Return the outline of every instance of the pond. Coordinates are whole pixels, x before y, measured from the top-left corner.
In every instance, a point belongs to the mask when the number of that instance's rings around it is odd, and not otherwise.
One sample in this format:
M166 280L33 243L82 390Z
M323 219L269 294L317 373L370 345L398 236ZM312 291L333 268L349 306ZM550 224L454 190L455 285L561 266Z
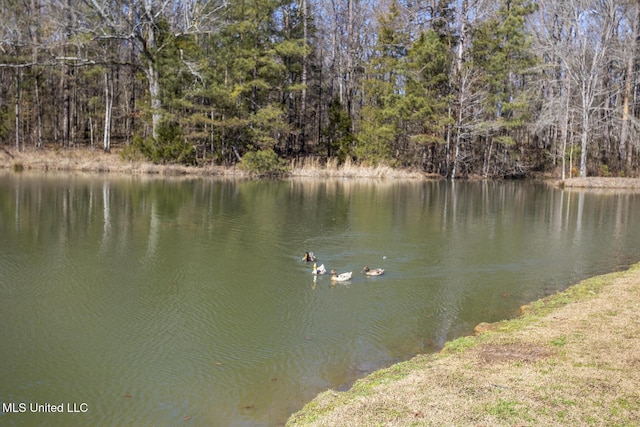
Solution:
M251 181L5 173L0 176L0 331L1 425L42 425L61 426L109 425L278 426L317 394L329 388L346 389L357 378L420 353L438 351L448 340L472 333L475 324L518 316L520 305L561 290L583 278L624 268L640 260L640 195L632 193L595 193L562 190L530 182L444 182L300 179L277 181ZM353 271L351 281L333 284L328 275L312 276L312 264L301 261L305 251L314 251L318 263L341 272ZM386 269L381 277L365 277L361 272L364 266Z

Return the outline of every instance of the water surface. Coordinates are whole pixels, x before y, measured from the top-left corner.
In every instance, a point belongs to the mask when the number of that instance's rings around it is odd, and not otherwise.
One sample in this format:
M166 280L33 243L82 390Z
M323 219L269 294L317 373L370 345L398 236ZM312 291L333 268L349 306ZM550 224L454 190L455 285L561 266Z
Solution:
M640 195L631 193L592 193L554 189L532 183L438 182L397 182L362 180L296 180L270 182L66 175L3 174L0 178L0 331L0 403L26 404L25 413L0 413L1 425L30 426L121 425L269 426L282 424L292 412L326 388L342 389L367 373L423 352L437 351L449 339L470 333L476 324L517 316L520 305L556 291L586 277L623 268L640 260ZM313 280L310 266L300 259L311 249L328 268L355 273L351 283L332 285L327 275ZM31 404L65 405L65 414L30 412ZM359 272L365 265L387 269L383 277L366 278ZM66 403L81 405L86 412L67 413Z

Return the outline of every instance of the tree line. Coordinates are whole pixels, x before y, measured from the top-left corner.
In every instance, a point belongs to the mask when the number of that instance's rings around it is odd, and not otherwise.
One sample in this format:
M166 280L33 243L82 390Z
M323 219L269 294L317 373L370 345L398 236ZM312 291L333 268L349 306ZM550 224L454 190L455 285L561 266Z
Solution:
M640 3L632 0L19 0L0 0L0 142L21 151L28 147L121 147L124 156L143 156L156 162L235 164L247 154L272 153L278 158L349 159L367 165L386 164L454 178L475 175L487 177L523 177L538 172L559 171L563 177L595 175L635 176L640 165L638 81Z

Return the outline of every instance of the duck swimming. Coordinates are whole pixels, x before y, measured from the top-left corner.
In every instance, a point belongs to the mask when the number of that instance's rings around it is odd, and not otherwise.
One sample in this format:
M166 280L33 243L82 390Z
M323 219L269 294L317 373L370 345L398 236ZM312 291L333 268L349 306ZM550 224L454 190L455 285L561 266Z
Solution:
M339 274L337 274L335 270L331 270L331 280L333 281L342 282L351 280L352 276L352 272L347 272Z
M305 252L305 253L302 259L305 262L311 262L316 261L316 257L313 252Z
M313 267L312 274L315 275L322 275L326 273L326 269L323 263L318 268L315 262Z
M381 268L371 269L368 267L366 265L362 271L362 273L363 273L368 276L379 276L383 274L385 270Z

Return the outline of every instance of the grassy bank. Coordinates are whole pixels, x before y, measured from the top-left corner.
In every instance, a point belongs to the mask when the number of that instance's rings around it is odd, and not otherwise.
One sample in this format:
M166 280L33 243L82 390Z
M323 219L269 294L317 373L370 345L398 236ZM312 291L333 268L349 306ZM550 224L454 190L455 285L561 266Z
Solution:
M191 175L214 176L243 176L242 171L232 168L226 168L215 166L192 167L180 165L161 165L139 160L124 160L120 155L118 150L108 153L98 149L77 148L79 149L32 149L24 151L6 150L0 151L0 168L16 171L63 172L116 173L138 175L163 175L170 176Z
M558 186L565 188L592 189L600 189L604 190L617 189L640 190L640 179L636 178L613 177L588 177L586 178L573 178L563 181L559 181Z
M225 167L213 165L194 166L174 165L161 165L139 160L123 160L118 151L106 153L98 149L32 149L23 152L5 149L0 151L0 169L19 171L53 171L132 174L137 175L192 176L249 177L247 173L236 167ZM383 165L373 167L361 166L349 161L339 165L336 158L325 162L313 158L302 160L294 160L289 163L290 176L297 177L324 178L368 178L391 179L417 179L434 178L417 171L393 168Z
M157 164L141 160L123 160L119 149L115 149L109 154L99 149L81 148L60 149L56 148L30 149L22 151L0 146L0 169L17 171L115 173L137 175L184 176L213 176L242 178L249 177L248 173L234 166L226 167L211 164L199 166L189 166L169 164ZM293 159L287 164L291 177L320 178L365 178L388 179L442 179L442 176L426 174L420 171L391 167L387 165L367 166L357 164L348 160L340 165L335 157L325 162L317 158ZM546 180L549 184L564 188L619 190L640 191L640 178L614 178L590 177L588 178L573 178L562 181L554 180Z
M640 426L640 263L627 271L605 275L586 280L560 293L522 307L523 313L520 318L480 327L480 335L461 338L447 344L442 353L420 356L377 372L357 382L347 392L325 391L288 420L287 426L599 426Z

